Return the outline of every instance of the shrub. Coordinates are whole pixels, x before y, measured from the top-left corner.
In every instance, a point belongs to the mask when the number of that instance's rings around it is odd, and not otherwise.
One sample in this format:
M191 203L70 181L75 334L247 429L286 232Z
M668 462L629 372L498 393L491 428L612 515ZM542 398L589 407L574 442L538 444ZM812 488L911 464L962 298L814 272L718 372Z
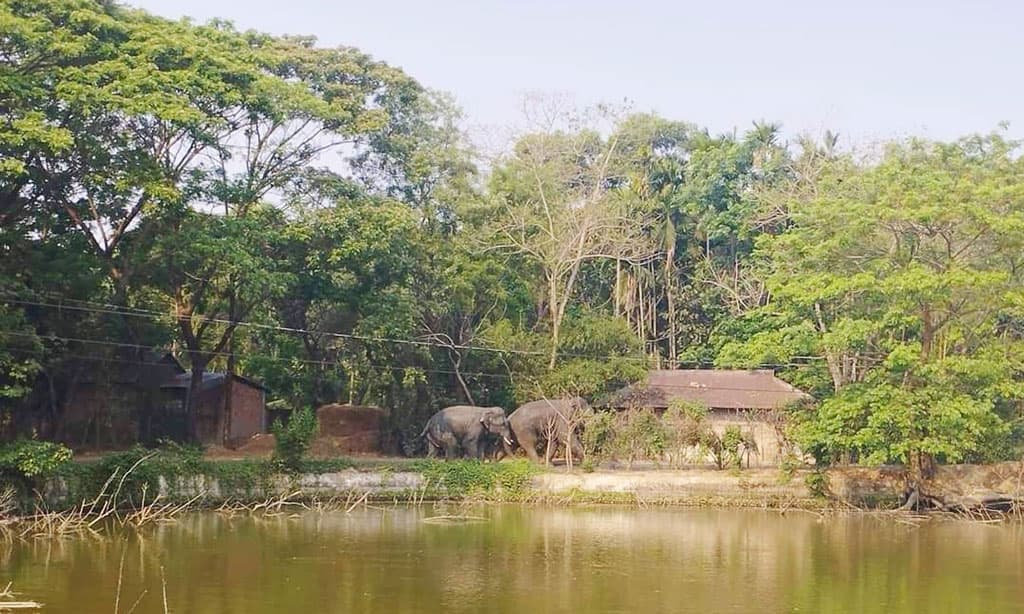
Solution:
M445 489L447 495L456 497L481 496L486 498L495 496L504 500L516 500L527 495L530 481L539 469L524 459L498 463L485 463L475 459L461 459L452 461L424 460L416 462L415 468L423 473L429 484Z
M581 442L584 447L586 458L598 457L613 452L616 426L616 415L614 411L596 411L585 419L582 431Z
M741 447L745 442L744 435L738 426L734 425L728 425L724 431L721 437L722 444L721 448L723 456L721 466L727 466L737 468L741 466Z
M139 444L127 450L109 453L94 463L84 464L77 469L81 479L79 496L84 501L98 496L106 485L108 495L114 498L114 502L118 507L135 508L145 500L152 500L159 491L159 478L162 474L169 479L177 474L170 471L176 468L176 464L160 457L159 451L147 449ZM171 457L175 453L166 453Z
M668 432L662 420L650 409L641 409L623 413L626 420L620 433L622 448L629 461L645 458L660 461L668 447L672 434Z
M318 432L318 422L315 414L309 407L293 412L287 424L283 424L278 420L271 426L271 431L275 438L275 445L274 458L280 466L290 471L299 472L302 466L302 461Z
M42 441L22 439L0 446L0 476L20 486L29 486L36 480L51 475L70 460L72 455L71 450L60 444Z
M740 468L745 454L757 451L753 436L736 425L730 426L720 434L712 429L707 420L708 409L702 405L680 403L671 405L661 417L649 408L637 408L616 412L597 412L586 420L583 435L583 441L588 457L624 459L630 464L636 460L668 461L673 467L695 462L703 462L709 454L718 468Z
M805 477L805 483L812 496L818 498L829 498L831 493L829 477L827 473L819 468L817 468Z

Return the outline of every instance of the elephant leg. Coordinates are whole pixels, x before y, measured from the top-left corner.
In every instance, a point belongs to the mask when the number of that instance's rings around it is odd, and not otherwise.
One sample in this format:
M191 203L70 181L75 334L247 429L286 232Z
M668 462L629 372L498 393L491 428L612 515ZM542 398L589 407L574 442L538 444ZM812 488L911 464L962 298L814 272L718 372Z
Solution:
M447 443L444 447L445 456L445 460L452 460L457 458L457 446L452 443Z
M437 457L441 448L436 438L428 430L424 436L426 447L426 453L428 458L433 458Z
M583 447L580 441L579 437L573 434L571 441L571 451L572 457L576 460L580 462L585 459L585 452Z
M555 458L559 447L557 440L553 438L549 438L545 444L545 464L552 465Z
M474 458L479 460L483 459L483 448L477 438L468 438L463 441L463 447L468 458Z
M520 445L524 450L529 460L534 463L540 464L541 460L537 451L537 443L536 439L530 436L527 436L520 440Z

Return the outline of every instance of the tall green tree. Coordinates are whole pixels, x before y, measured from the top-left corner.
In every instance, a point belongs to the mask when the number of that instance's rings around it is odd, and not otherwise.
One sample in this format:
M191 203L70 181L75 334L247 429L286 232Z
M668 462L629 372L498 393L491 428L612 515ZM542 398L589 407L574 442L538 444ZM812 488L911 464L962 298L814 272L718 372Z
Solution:
M758 247L771 300L761 311L770 315L767 329L724 351L734 361L771 350L785 361L796 348L808 348L824 362L833 392L801 426L802 441L824 460L861 459L870 462L905 462L918 469L931 458L953 462L984 455L1004 433L1024 390L1021 386L1020 340L1014 329L1022 286L1020 248L1024 239L1024 171L1017 144L992 135L945 143L914 141L890 145L877 163L860 163L848 156L832 157L814 177L814 189L786 202L786 231L762 237Z

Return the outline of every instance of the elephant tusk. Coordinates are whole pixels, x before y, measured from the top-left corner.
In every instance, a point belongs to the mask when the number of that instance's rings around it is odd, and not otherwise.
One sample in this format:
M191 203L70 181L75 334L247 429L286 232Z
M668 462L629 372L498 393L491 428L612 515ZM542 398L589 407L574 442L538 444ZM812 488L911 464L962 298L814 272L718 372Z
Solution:
M509 446L513 445L513 444L512 440L506 437L503 437L504 440Z

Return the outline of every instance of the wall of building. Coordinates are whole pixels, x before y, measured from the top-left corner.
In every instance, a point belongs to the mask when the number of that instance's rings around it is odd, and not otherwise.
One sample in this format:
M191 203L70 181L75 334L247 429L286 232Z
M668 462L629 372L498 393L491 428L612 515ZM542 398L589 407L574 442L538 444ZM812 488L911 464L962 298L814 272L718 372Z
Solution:
M265 432L266 428L265 419L265 404L264 391L241 381L236 381L232 387L233 392L232 413L230 428L229 439L233 442L247 439L258 433Z
M138 435L137 409L148 401L147 397L132 387L118 384L103 385L84 384L76 387L65 408L56 432L56 439L76 449L117 449L127 447L136 442Z
M215 444L221 442L223 431L221 421L224 403L224 389L218 386L200 392L197 406L196 423L196 429L200 442L207 444Z
M779 430L780 425L773 424L764 411L715 409L709 411L707 418L712 429L720 436L731 426L738 427L745 434L751 435L756 445L756 450L747 450L744 458L744 464L751 466L776 466L780 464L788 452Z
M232 402L232 415L229 428L229 443L238 443L266 430L265 417L265 402L264 391L243 381L236 381L231 387L233 397ZM221 444L224 431L224 410L226 387L218 386L201 393L198 415L197 429L201 442L211 444Z
M136 384L78 384L68 398L55 433L56 439L76 449L117 449L129 447L140 441L151 445L164 438L186 440L188 436L184 411L187 390L180 388L160 389L154 385L146 387ZM233 414L229 436L232 441L241 441L266 430L265 391L242 381L236 381L233 387ZM224 430L223 415L225 388L220 385L200 392L197 410L197 431L201 442L211 444L220 444Z
M781 413L759 410L710 409L704 419L707 426L721 438L730 427L738 427L743 434L752 438L755 445L753 449L741 449L743 467L772 467L779 466L787 456L797 451L786 444L782 435L783 417ZM667 451L665 461L674 466L693 466L712 465L716 462L713 454L697 445L681 449ZM664 414L664 408L655 408L655 412L660 415Z

